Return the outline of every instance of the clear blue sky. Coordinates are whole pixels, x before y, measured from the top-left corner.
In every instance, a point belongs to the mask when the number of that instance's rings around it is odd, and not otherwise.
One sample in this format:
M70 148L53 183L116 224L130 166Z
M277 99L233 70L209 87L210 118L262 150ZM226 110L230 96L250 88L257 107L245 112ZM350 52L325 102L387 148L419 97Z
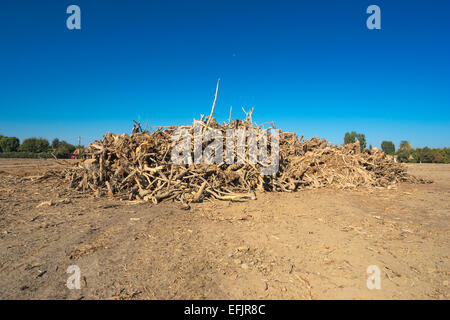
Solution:
M154 126L185 124L210 112L217 78L221 81L215 116L220 120L226 120L232 104L235 117L242 116L241 107L255 107L254 119L260 123L273 120L281 129L295 131L308 137L319 136L338 144L343 143L344 132L354 130L365 134L368 143L378 147L382 140L392 140L397 147L400 140L409 140L414 147L450 147L450 1L413 1L360 1L356 0L264 1L227 0L191 1L150 0L146 1L53 0L1 0L0 8L0 134L24 138L35 136L50 139L57 137L75 144L79 135L85 145L108 131L119 133L130 131L133 119L140 117ZM67 30L66 25L66 8L73 3L81 7L81 30ZM381 30L367 30L366 25L366 9L371 3L381 7Z

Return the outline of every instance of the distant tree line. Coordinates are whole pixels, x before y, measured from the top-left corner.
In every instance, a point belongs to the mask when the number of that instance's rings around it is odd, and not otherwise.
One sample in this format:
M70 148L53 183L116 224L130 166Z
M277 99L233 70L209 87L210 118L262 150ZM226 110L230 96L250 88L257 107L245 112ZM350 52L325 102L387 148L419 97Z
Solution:
M77 149L83 150L84 146L75 146L65 141L61 141L57 138L54 139L50 145L49 140L42 138L34 138L36 137L25 139L21 144L19 139L15 137L8 137L0 135L0 158L51 158L55 157L60 158L69 158L74 152Z
M450 163L450 148L431 148L427 147L421 148L412 148L410 142L402 140L397 151L393 142L391 141L382 141L381 148L386 154L395 156L399 162L410 163ZM344 137L344 144L353 143L357 140L360 141L361 151L365 150L366 144L365 135L352 131L351 133L347 132ZM371 144L368 149L372 149Z
M412 149L410 142L406 141L402 141L397 152L396 153L398 161L402 162L417 163L450 163L450 148L430 148L428 147Z

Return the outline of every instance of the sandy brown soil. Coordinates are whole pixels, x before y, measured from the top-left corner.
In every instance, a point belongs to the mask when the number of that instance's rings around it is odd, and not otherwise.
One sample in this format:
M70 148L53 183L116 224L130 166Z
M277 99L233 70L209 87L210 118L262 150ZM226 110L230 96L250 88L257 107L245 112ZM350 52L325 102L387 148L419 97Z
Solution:
M450 269L449 261L450 165L409 165L409 173L434 179L435 183L422 185L402 184L392 189L344 191L327 189L311 190L290 194L259 194L257 200L238 203L211 201L194 205L188 212L173 204L129 203L68 192L62 182L55 179L36 181L34 177L49 168L60 166L52 160L28 160L0 159L0 299L27 299L335 299L450 299L449 283ZM83 284L80 290L66 288L67 268L71 265L79 265ZM369 290L366 285L368 265L377 265L381 270L381 290ZM51 205L41 202L53 200Z

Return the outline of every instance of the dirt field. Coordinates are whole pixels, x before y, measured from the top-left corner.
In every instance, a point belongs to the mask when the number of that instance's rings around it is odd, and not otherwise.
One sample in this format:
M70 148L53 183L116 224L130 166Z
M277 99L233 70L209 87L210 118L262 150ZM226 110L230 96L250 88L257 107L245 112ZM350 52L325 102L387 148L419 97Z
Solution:
M450 299L449 281L450 271L449 259L450 165L425 164L409 166L409 173L433 179L435 183L422 185L402 184L393 189L345 191L323 189L281 194L258 194L258 200L236 203L216 201L193 205L189 212L174 204L130 203L78 194L66 190L64 184L54 178L39 182L33 177L59 165L52 160L32 160L0 159L0 299ZM368 290L366 268L371 265L377 265L381 271L381 290ZM66 288L69 265L78 265L81 271L81 290Z

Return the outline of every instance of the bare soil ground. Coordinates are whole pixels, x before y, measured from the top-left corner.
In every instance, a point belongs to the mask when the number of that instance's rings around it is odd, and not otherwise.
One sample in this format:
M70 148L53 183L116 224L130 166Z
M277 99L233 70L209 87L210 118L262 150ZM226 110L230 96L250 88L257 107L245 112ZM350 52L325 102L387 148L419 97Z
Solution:
M327 189L310 190L294 193L258 194L258 200L237 203L214 201L194 205L187 211L174 204L131 203L79 194L66 190L64 183L53 178L38 182L32 177L59 166L54 160L0 159L0 299L450 299L449 279L450 273L449 257L450 165L425 164L409 166L409 173L433 179L435 183L422 185L402 184L393 189L357 190L350 191ZM366 285L368 265L377 265L381 270L381 290L369 290ZM67 268L71 265L80 266L82 282L80 290L66 288Z

